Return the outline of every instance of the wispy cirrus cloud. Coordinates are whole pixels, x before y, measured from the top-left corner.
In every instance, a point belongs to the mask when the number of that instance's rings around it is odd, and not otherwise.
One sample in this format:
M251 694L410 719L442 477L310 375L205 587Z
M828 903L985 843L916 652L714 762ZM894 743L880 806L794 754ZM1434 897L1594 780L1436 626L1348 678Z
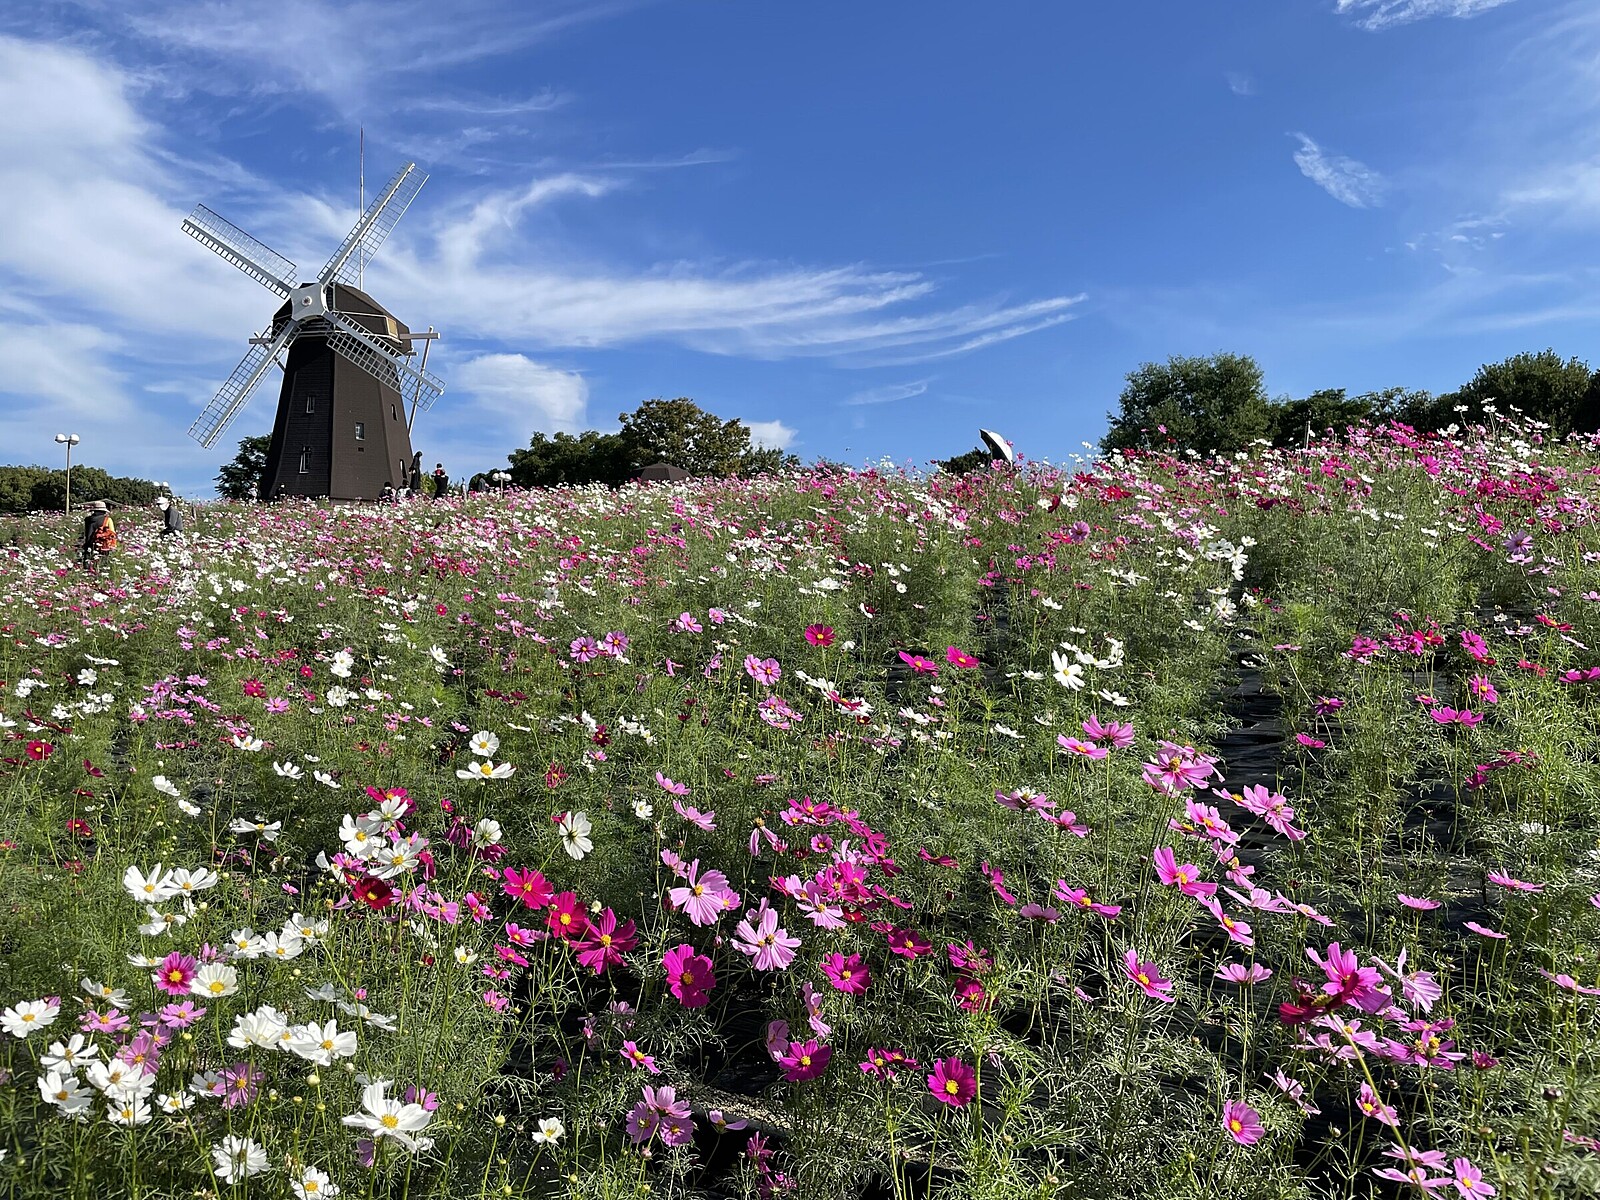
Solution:
M1294 153L1294 160L1303 175L1340 202L1354 208L1372 208L1382 205L1389 186L1383 175L1359 161L1327 151L1314 140L1303 133L1292 134L1300 141L1300 148Z
M932 379L923 379L902 383L884 385L856 392L842 402L847 406L871 406L895 402L924 395L927 391Z
M1357 26L1370 31L1374 31L1436 17L1469 18L1511 2L1511 0L1336 0L1336 13L1355 17Z

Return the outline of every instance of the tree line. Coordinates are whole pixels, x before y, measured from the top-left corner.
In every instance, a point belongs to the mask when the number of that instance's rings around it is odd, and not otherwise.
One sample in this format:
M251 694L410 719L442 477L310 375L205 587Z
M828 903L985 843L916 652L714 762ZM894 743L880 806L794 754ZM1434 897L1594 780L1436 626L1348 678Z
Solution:
M1252 357L1229 353L1170 358L1164 363L1146 362L1127 375L1117 411L1107 413L1109 429L1100 442L1103 450L1194 450L1202 454L1233 453L1263 439L1281 447L1301 444L1303 439L1363 423L1397 421L1427 433L1484 421L1489 412L1519 411L1523 417L1546 423L1553 437L1600 429L1600 374L1576 357L1565 360L1552 348L1483 365L1461 389L1441 394L1395 387L1351 396L1343 389L1323 389L1303 398L1269 399L1260 367Z
M38 510L63 510L66 498L66 471L34 465L0 465L0 513L15 514ZM75 505L103 499L115 508L150 505L162 491L157 484L147 480L114 476L97 467L74 465L72 472L72 489Z

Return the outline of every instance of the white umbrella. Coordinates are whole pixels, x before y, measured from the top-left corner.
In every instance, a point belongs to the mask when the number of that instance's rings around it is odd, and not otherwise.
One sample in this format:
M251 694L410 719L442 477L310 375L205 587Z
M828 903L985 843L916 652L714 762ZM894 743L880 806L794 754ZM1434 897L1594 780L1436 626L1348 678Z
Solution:
M992 454L993 458L1002 460L1009 464L1014 464L1015 456L1010 444L1000 435L992 430L980 429L980 437Z

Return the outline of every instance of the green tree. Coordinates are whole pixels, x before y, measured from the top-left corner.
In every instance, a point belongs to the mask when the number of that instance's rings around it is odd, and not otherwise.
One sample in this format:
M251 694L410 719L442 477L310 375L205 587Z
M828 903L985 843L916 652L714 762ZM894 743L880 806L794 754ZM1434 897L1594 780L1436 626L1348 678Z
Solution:
M1254 439L1270 435L1274 424L1259 365L1249 356L1221 353L1208 356L1172 357L1164 363L1147 362L1129 374L1119 400L1120 412L1108 415L1109 427L1101 442L1103 449L1192 449L1205 454L1233 452L1247 447Z
M215 478L217 493L225 499L237 501L249 501L258 499L266 468L268 452L271 440L269 434L241 439L237 455L233 460L222 466Z
M751 478L800 468L800 458L777 447L753 446L741 456L737 473L742 478Z
M1481 366L1471 380L1455 393L1440 397L1436 416L1441 426L1456 421L1482 421L1485 404L1492 402L1497 412L1506 414L1515 407L1526 417L1548 423L1556 437L1572 431L1591 432L1600 424L1600 388L1588 364L1575 357L1565 360L1551 348L1539 352L1516 354L1500 362ZM1466 413L1454 411L1464 405Z
M48 478L50 474L49 468L31 465L27 466L0 466L0 512L16 514L27 512L33 507L32 498L35 487Z
M669 400L656 398L645 401L632 413L619 414L620 436L631 457L635 469L662 461L682 467L692 475L737 476L752 448L749 428L737 419L724 420L700 408L693 400L682 397Z
M548 436L541 432L534 434L528 448L514 451L510 454L508 471L516 487L526 488L601 483L615 487L632 475L633 465L629 449L618 434L603 434L593 430L587 430L577 435L561 432Z
M963 475L975 471L988 469L993 457L988 449L976 448L961 455L945 460L936 460L936 464L943 472L953 475Z

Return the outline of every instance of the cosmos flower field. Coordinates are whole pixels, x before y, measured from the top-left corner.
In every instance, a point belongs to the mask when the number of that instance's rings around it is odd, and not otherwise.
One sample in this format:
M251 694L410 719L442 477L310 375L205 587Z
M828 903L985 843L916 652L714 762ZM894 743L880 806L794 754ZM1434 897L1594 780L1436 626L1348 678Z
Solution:
M1152 456L929 479L885 471L475 497L451 505L204 507L181 542L130 516L113 564L94 577L73 565L59 518L21 522L0 564L0 1190L21 1197L1109 1197L1588 1196L1600 1187L1600 449L1505 423L1436 440L1393 426L1309 449L1214 461Z

